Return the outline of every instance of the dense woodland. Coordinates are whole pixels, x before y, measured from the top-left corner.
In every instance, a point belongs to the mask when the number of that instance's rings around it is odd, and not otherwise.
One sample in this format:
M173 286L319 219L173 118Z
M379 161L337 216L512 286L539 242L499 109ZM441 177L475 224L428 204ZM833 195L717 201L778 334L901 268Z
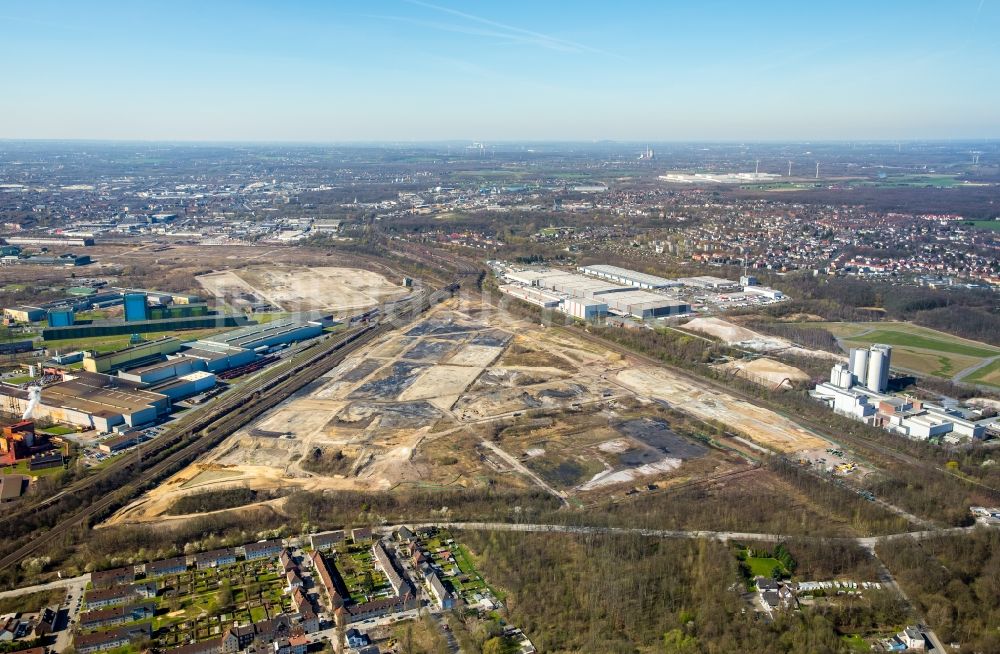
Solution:
M1000 532L995 529L976 529L973 533L937 536L918 541L910 539L881 544L876 551L944 642L960 642L963 651L982 652L1000 652Z
M907 321L974 340L1000 346L1000 312L994 292L955 289L942 290L913 286L904 286L873 281L844 278L820 278L802 275L790 275L780 279L779 286L794 299L766 308L764 312L774 317L780 317L803 313L818 315L827 320L857 321L890 319Z
M170 515L183 515L199 513L205 513L243 506L280 497L286 494L279 491L259 491L247 488L233 488L216 491L205 491L179 497L170 507L167 512Z
M838 629L847 633L892 628L909 617L898 601L878 593L871 599L843 601L778 617L771 625L757 618L741 597L743 585L733 547L706 540L659 540L640 537L576 537L560 534L528 534L508 532L475 532L462 535L474 552L483 574L508 593L506 615L529 634L541 652L633 653L639 651L685 654L749 652L818 654L849 651Z

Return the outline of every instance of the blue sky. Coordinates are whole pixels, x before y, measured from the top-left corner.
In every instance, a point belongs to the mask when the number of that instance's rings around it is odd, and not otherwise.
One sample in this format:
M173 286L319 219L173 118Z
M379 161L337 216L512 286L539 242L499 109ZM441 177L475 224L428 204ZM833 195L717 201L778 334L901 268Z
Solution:
M375 140L706 140L1000 138L1000 0L782 2L478 1L432 0L308 1L142 0L128 2L4 0L0 3L0 138L93 138L98 139L360 141Z

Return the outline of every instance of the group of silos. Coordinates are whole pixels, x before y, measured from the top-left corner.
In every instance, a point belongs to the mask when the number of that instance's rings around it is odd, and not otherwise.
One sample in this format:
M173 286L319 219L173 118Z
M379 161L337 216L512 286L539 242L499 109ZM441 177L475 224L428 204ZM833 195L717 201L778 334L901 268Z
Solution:
M892 347L882 344L873 344L869 349L859 348L850 350L849 364L850 372L854 384L863 385L872 392L882 393L887 391Z

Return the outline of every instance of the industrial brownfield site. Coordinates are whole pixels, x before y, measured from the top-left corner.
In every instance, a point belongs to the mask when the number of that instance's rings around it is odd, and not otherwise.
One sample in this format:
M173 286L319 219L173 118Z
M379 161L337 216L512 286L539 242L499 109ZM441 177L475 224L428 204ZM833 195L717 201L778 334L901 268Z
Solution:
M416 322L382 336L110 518L109 525L184 519L184 515L168 515L174 502L182 496L229 488L403 491L414 488L474 488L497 484L515 488L537 486L577 506L638 486L662 488L750 469L753 458L770 451L787 455L831 447L829 442L776 413L729 395L703 382L582 339L566 328L541 326L501 309L487 297L470 294L443 303ZM698 428L701 420L727 424L732 434L721 441L708 440ZM683 429L673 428L675 411L688 416ZM282 499L266 501L280 507Z

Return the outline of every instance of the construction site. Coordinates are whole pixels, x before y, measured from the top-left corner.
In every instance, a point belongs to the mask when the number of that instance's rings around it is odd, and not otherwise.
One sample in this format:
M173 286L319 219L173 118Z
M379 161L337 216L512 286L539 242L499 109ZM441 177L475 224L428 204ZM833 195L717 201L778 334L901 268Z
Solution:
M257 490L293 489L402 490L409 488L473 488L485 486L539 487L569 503L585 502L598 496L717 477L747 469L752 457L768 452L795 453L830 448L831 444L783 417L723 393L704 383L593 343L564 328L549 328L507 314L480 300L466 301L455 298L428 312L420 321L381 337L114 516L111 524L184 518L164 515L179 496L240 486ZM707 437L708 425L723 423L732 431L724 444ZM681 414L684 429L675 428ZM280 506L284 498L267 500Z

